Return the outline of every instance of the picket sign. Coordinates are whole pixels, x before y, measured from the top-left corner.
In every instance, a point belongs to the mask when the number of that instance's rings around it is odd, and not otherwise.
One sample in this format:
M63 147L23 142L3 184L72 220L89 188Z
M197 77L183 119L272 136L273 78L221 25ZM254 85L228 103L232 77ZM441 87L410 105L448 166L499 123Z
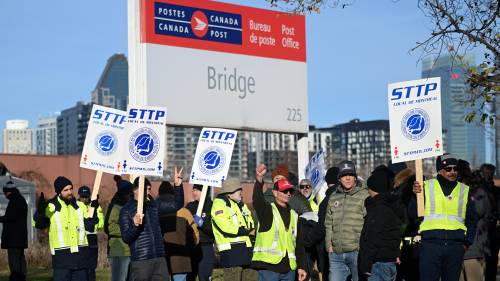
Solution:
M101 171L96 171L96 176L94 182L91 198L91 202L97 199L98 194L102 177L103 172ZM94 213L94 207L90 206L88 209L88 214L87 214L89 218L93 217Z
M206 195L207 195L208 187L207 185L204 185L202 189L202 193L200 199L197 209L196 214L197 216L201 217L201 216L203 209L205 201Z
M144 192L144 187L145 177L144 175L140 175L139 178L138 197L137 199L138 203L137 210L137 214L138 214L142 215L143 213Z
M417 213L418 217L423 217L424 215L424 201L423 180L423 168L422 159L416 159L415 162L416 176L416 180L420 185L422 189L422 191L421 192L416 194L417 198Z

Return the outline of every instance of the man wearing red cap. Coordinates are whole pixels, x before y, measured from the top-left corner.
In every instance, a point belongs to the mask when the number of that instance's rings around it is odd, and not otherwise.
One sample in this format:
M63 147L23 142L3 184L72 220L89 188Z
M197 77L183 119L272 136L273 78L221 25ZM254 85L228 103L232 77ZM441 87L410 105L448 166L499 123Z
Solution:
M256 170L256 181L254 186L253 199L253 205L258 217L259 226L254 247L254 254L252 260L253 267L259 270L259 280L264 280L268 281L277 280L287 280L291 281L295 280L295 271L298 267L298 281L304 281L307 275L304 269L304 257L305 255L303 243L300 239L296 241L296 237L303 237L297 232L302 230L297 228L298 214L287 205L293 191L293 185L289 183L287 179L279 179L274 183L272 191L276 201L272 203L266 202L263 192L264 176L268 170L264 164L260 164Z

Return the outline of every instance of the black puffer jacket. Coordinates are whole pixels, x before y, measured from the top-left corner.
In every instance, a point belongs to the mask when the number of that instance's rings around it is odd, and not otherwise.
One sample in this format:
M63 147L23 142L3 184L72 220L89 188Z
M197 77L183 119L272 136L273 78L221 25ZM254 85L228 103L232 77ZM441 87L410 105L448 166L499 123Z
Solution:
M153 200L145 202L143 223L136 227L133 222L133 218L137 211L137 201L133 199L127 202L120 212L119 222L123 241L129 245L131 252L131 260L134 261L151 259L165 256L165 252L162 233L160 228L159 215L175 212L182 207L183 199L183 189L180 187L175 190L175 201L164 201L158 202Z
M9 202L6 209L4 216L0 216L0 223L3 223L3 227L1 239L1 248L3 249L14 248L23 249L27 248L27 204L24 198L16 188L8 197Z

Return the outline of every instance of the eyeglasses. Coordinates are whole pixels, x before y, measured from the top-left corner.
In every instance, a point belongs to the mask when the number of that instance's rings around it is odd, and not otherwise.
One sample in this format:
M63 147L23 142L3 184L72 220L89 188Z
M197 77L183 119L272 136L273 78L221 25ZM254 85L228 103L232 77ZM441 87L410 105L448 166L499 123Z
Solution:
M281 191L281 192L285 194L293 194L293 189L291 188L289 189L285 189L287 190Z
M300 185L299 188L302 189L306 189L304 188L308 189L312 187L309 185Z
M452 170L457 172L458 170L459 169L455 166L448 166L443 169L447 172L451 172Z

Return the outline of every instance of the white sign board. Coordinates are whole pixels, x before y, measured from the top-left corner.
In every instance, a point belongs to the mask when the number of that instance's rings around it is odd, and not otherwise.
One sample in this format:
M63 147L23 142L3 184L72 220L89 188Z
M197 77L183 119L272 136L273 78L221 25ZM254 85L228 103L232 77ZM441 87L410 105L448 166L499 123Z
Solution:
M233 150L237 135L237 131L233 130L214 128L203 128L200 135L198 142L189 182L192 184L199 184L217 187L221 187L223 182L227 177L230 165Z
M388 85L388 97L390 129L391 154L393 163L420 159L442 155L442 130L441 107L441 88L440 77L401 82Z
M138 80L131 85L143 85L143 88L131 92L131 101L169 107L168 124L174 125L216 127L283 132L308 133L307 73L305 29L305 17L279 12L205 0L156 0L152 1L141 1L141 7L130 6L140 11L135 18L129 18L130 25L142 23L140 28L129 27L129 36L131 76Z
M320 150L312 156L308 164L305 169L305 174L306 178L310 180L312 184L312 194L315 195L321 188L326 183L324 179L326 172L326 168L324 159L325 155L323 150Z
M167 113L166 108L162 107L142 106L134 106L128 105L128 112L125 141L127 142L124 156L123 173L138 175L144 175L163 176L164 162L163 164L166 147L165 141L166 139L166 117Z
M85 140L80 162L80 167L104 172L114 174L121 174L123 169L122 154L127 145L124 139L127 113L123 111L98 105L93 105Z

